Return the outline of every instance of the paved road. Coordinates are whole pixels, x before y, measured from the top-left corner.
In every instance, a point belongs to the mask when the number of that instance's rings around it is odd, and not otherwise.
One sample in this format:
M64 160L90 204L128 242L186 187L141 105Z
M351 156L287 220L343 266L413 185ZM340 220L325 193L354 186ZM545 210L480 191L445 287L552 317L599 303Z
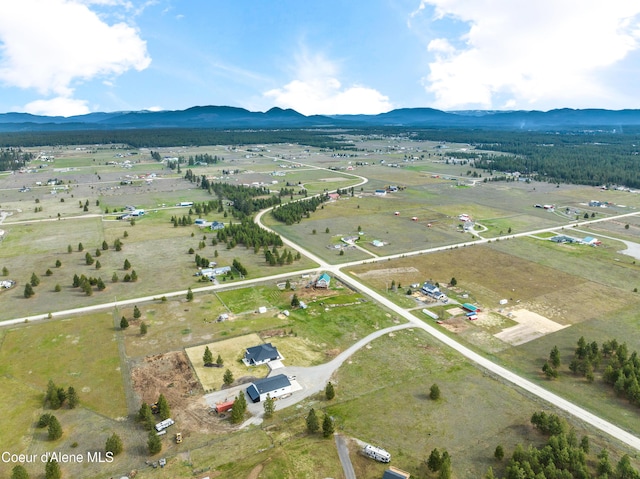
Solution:
M335 436L335 440L339 457L344 471L345 479L356 479L355 472L352 465L349 454L349 450L346 441L341 435L337 434Z
M310 272L324 270L329 272L350 286L369 296L380 304L404 318L412 325L424 330L435 338L458 352L486 370L539 397L574 416L640 451L640 438L599 417L496 364L460 344L437 329L423 322L412 314L341 271L342 268L355 265L446 250L454 248L487 243L490 239L480 239L459 244L415 251L360 261L331 265L304 248L283 237L283 242L316 262L320 266L306 271ZM52 313L53 317L86 312L152 300L165 296L170 297L186 295L186 291L176 291L122 301ZM639 215L640 211L610 217L572 223L571 226L578 227L600 222L614 220ZM279 275L234 283L231 287L238 287L281 278L291 277L293 272ZM514 238L533 235L558 230L558 226L504 236L500 239ZM43 314L3 322L4 325L31 320L45 319L49 315ZM196 292L223 289L220 285L192 289ZM256 222L266 229L269 229L260 223L262 217L268 210L264 210L254 217ZM310 385L311 390L324 387L324 381ZM367 178L359 177L363 185ZM285 405L284 401L280 404Z

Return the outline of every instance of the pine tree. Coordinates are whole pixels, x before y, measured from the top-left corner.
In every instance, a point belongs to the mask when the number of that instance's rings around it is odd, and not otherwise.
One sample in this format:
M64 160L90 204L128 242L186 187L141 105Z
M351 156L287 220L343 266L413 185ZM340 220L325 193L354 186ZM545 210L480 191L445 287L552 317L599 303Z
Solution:
M69 386L67 392L67 403L69 408L74 410L77 406L79 402L79 398L75 389L73 386Z
M153 414L150 407L147 403L143 403L140 408L138 415L138 421L140 421L146 429L152 429L154 426L155 420L154 422Z
M56 417L52 415L49 421L48 426L48 440L55 440L59 439L62 435L62 428L59 422Z
M265 400L263 405L264 413L264 418L268 419L272 417L275 411L275 400L268 394L266 399Z
M110 452L115 456L119 454L123 451L123 444L121 439L115 432L106 440L105 451Z
M112 279L111 279L113 283L119 282L118 281L119 279L117 274L115 271L112 276Z
M40 283L40 281L38 277L35 273L32 273L30 281L31 286L38 286Z
M216 360L216 364L220 367L223 366L224 362L220 354L219 354Z
M430 399L434 400L438 400L440 398L441 394L439 387L437 384L433 384L430 389L430 393L429 395Z
M306 419L307 431L310 433L314 433L318 431L320 426L319 427L319 422L316 414L314 409L312 408L309 412L309 413Z
M246 411L247 406L246 399L244 395L244 391L240 391L237 397L234 402L231 414L231 421L233 424L237 424L243 421Z
M26 469L21 465L15 465L17 466L13 467L12 472L11 479L29 479L29 475Z
M335 391L334 387L331 382L328 382L326 387L325 390L325 395L327 400L332 400L335 396Z
M35 293L30 283L26 283L25 286L24 293L24 297L27 298L31 298Z
M442 458L440 453L438 449L434 448L431 452L427 461L427 465L430 471L436 472L441 469L442 462Z
M149 432L147 443L148 449L150 455L154 455L158 453L162 450L162 444L159 436L153 430Z
M102 250L106 251L107 249L108 251L108 243L105 241L103 241L102 246Z
M51 458L46 464L45 469L45 479L61 479L61 473L59 465L57 461Z
M325 413L324 419L322 425L323 437L327 438L333 435L334 433L335 428L333 419L327 414Z
M207 345L205 349L203 356L203 362L205 366L213 363L213 355L211 351Z
M96 263L95 268L97 269L101 269L101 264L99 260L97 260Z
M58 260L60 259L56 260L55 267L57 268L61 267L62 264L60 260Z
M560 365L560 355L558 347L554 345L550 353L550 362L553 367L553 368L557 369Z
M163 394L160 394L157 404L158 404L159 415L161 420L165 420L171 417L171 411L168 403L166 399Z
M144 335L143 336L147 334L148 328L146 324L147 323L142 322L140 325L140 335Z
M131 268L131 264L128 259L125 259L123 266L124 271L125 270L129 270Z
M132 269L130 278L132 282L136 282L138 280L138 276L135 270L133 270Z
M141 316L141 312L139 309L137 305L135 306L134 307L133 314L133 318L135 319L139 319Z
M223 379L224 384L228 386L232 384L234 380L233 373L228 369L227 369L224 374Z
M494 457L499 461L501 461L504 457L504 450L502 446L503 445L498 445L495 450L494 453Z
M193 300L194 296L192 291L191 288L188 288L187 294L186 296L186 300L189 301L189 302Z

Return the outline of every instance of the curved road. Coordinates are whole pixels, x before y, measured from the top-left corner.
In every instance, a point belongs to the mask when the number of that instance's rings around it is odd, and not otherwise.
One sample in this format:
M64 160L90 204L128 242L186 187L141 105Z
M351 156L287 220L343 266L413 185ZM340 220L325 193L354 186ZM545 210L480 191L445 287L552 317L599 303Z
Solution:
M597 416L493 362L460 344L437 329L425 323L407 311L358 281L343 273L341 269L349 266L446 250L455 248L487 243L491 239L479 239L455 245L427 249L335 265L331 265L299 245L283 237L283 242L316 262L320 267L307 270L305 272L324 270L329 272L350 286L369 296L380 304L407 320L409 324L401 325L403 328L413 326L422 329L441 342L455 350L479 366L548 402L613 437L640 451L640 438ZM64 316L109 308L118 305L131 304L158 299L163 296L170 297L186 295L187 290L162 293L150 296L51 313L51 317ZM241 287L260 282L289 277L294 273L288 273L238 282L231 285L216 285L193 289L193 292L207 291L232 287ZM638 215L640 211L607 218L603 218L573 223L573 227L585 226L594 223ZM557 227L547 228L504 236L499 239L514 238L533 235L555 230ZM50 314L42 314L5 321L3 325L13 324L30 320L39 320L49 318ZM272 231L261 223L261 218L268 210L264 210L255 216L255 222L267 230ZM367 179L357 175L349 174L362 180L357 186L366 183ZM332 360L337 361L344 353L343 361L348 357L347 353L351 348ZM327 382L319 382L320 389ZM296 274L304 273L299 270ZM285 405L285 399L281 404ZM381 331L377 333L386 334Z

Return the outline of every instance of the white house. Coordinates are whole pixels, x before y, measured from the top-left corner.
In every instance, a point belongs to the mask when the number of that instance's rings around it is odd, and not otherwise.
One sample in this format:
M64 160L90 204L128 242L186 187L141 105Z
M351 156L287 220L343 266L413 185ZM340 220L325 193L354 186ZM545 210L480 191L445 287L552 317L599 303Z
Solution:
M254 366L268 363L268 362L282 359L282 357L275 346L270 343L268 343L248 348L247 349L243 359L243 363L248 366Z
M276 398L292 392L292 386L287 376L283 374L254 381L246 390L251 400L255 403L266 400L268 394L272 398Z

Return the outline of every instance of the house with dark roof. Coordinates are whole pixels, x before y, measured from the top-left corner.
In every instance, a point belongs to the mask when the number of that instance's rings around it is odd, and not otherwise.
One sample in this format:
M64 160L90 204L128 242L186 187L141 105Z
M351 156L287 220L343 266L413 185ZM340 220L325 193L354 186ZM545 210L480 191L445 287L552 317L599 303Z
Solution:
M210 226L210 229L213 230L217 230L224 229L225 227L225 226L222 222L214 221L213 221Z
M269 343L267 343L252 347L247 348L243 360L244 364L248 366L254 366L268 363L268 362L282 359L276 347Z
M292 392L292 387L291 383L286 375L281 374L274 376L265 378L254 381L246 390L246 391L253 403L264 401L267 397L268 394L271 398L276 398Z
M382 477L382 479L410 479L410 473L407 472L399 469L395 467L391 466L390 468L385 471Z

